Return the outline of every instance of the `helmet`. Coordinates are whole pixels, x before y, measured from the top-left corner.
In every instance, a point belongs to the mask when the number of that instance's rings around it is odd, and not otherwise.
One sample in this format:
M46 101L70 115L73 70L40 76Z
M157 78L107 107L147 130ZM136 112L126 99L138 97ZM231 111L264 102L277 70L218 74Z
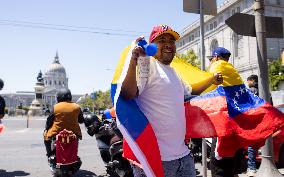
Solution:
M88 115L84 116L84 122L85 126L87 129L87 133L91 136L92 136L98 132L99 131L100 123L99 119L95 114L89 113L91 114L86 114Z
M66 88L64 88L60 89L57 93L57 100L58 104L60 102L68 101L71 101L72 99L71 91L70 90Z
M0 81L0 89L1 91L4 85L4 82L1 78Z

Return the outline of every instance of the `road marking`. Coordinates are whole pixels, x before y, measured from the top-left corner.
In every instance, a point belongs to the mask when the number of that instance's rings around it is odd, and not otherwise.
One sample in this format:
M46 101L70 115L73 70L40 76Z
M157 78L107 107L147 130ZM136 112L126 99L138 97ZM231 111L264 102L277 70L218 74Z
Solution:
M17 133L23 133L29 131L31 129L26 128L25 129L14 131Z

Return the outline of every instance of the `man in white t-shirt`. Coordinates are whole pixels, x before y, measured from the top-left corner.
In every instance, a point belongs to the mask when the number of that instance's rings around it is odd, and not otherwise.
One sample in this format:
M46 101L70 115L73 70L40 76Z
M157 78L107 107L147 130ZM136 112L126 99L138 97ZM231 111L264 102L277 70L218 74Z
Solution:
M126 99L131 99L135 98L140 108L148 119L154 130L156 135L160 151L165 177L195 177L195 170L193 158L190 154L190 152L184 141L186 129L185 122L184 95L198 95L208 87L213 84L218 84L222 83L222 78L221 74L217 73L212 76L212 82L209 82L199 88L192 89L191 86L184 84L173 68L170 65L176 53L176 47L175 43L179 38L179 34L166 25L160 25L154 27L151 33L149 41L157 44L158 48L157 54L152 58L150 58L149 67L149 75L146 77L141 77L136 72L137 61L138 57L144 57L145 53L142 47L136 46L132 51L131 59L125 80L123 81L120 94ZM145 176L142 169L134 166L133 170L135 177ZM136 41L143 39L140 36Z

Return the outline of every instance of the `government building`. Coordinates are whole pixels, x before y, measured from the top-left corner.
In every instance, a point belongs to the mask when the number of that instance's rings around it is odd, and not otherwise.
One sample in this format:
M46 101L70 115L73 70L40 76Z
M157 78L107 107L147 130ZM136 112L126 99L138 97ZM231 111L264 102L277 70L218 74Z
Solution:
M38 74L37 78L38 84L39 80L41 80L43 87L43 92L40 96L43 102L43 108L52 108L53 105L57 103L56 96L57 93L59 89L64 88L68 88L68 79L65 68L61 64L59 60L58 54L57 51L53 61L47 68L43 74L42 74L41 70ZM30 107L34 99L37 97L35 91L18 91L14 93L1 94L4 98L6 102L6 107L7 107L9 111L13 111L20 105L24 107ZM76 95L72 94L72 98L75 103L82 95ZM34 89L32 88L36 85L35 81L35 85L31 85L31 90Z
M231 56L230 61L240 73L244 81L250 74L258 74L257 53L256 38L254 37L244 36L238 35L232 31L225 23L224 21L236 13L254 14L253 3L254 5L254 0L226 0L218 7L216 16L204 16L204 31L205 35L204 39L205 49L205 56L210 56L215 48L219 46L224 47L231 51L232 55ZM186 27L180 32L181 38L177 42L177 53L186 53L186 51L192 49L200 58L200 54L199 50L200 46L200 26L199 20ZM268 60L274 60L279 58L281 53L284 48L284 42L283 38L267 38L267 52ZM284 0L265 0L265 16L272 16L284 18ZM206 67L210 62L206 59Z

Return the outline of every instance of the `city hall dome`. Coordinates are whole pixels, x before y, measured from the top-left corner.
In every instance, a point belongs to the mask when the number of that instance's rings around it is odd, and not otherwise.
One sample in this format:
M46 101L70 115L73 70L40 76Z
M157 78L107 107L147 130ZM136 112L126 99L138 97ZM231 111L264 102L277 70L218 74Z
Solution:
M66 75L66 71L59 61L58 53L57 51L53 61L47 68L45 71L44 76L43 78L46 91L48 91L56 89L55 91L61 88L68 88L68 79Z
M60 64L58 54L57 52L56 55L52 64L50 64L46 70L45 74L47 75L49 74L56 73L61 74L65 74L66 76L66 72L64 67Z

